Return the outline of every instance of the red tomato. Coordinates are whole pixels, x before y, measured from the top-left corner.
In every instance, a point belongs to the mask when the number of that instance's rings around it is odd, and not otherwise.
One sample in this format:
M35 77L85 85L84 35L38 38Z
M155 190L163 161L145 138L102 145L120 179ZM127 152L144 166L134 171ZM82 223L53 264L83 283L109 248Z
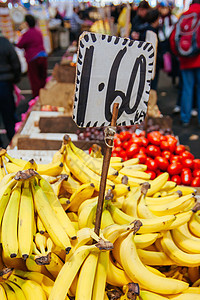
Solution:
M194 159L194 157L189 151L185 151L181 153L181 158L186 159L187 158Z
M175 182L178 186L179 185L181 184L181 177L178 175L174 175L171 177L171 181Z
M191 186L196 187L200 187L200 177L196 177L192 180L191 185Z
M193 173L193 177L200 177L200 170L196 169L194 169L192 175Z
M132 134L128 131L122 131L121 133L120 131L119 137L122 142L125 141L129 140L132 136Z
M157 163L159 169L163 171L166 171L169 165L169 163L167 159L165 157L157 156L155 159L155 160Z
M119 153L123 150L122 147L118 146L114 148L113 151Z
M131 146L132 142L132 140L127 140L129 141L124 141L122 144L122 145L125 150Z
M176 147L175 152L178 156L179 155L183 152L185 151L185 146L183 145L179 145L177 146Z
M191 184L193 177L192 179L192 175L191 172L181 172L181 180L183 185L190 185Z
M158 169L156 172L157 177L158 176L164 173L165 172L163 172Z
M156 175L156 172L149 170L144 171L149 174L151 177L150 178L151 180L155 179Z
M190 168L185 167L184 169L183 167L181 172L188 173L188 172L192 174L192 172Z
M200 159L194 159L193 162L193 168L196 169L200 170Z
M161 133L158 131L153 131L147 134L147 138L151 144L156 145L158 145L156 146L160 145Z
M146 148L145 147L141 147L139 151L139 153L144 153L145 155L146 151Z
M170 159L170 163L176 162L180 162L181 164L181 157L178 155L171 155Z
M114 146L117 147L117 146L121 146L121 144L122 144L120 139L119 138L115 138L114 141Z
M134 143L140 146L143 146L142 138L141 137L137 137L137 136L133 138L132 139L133 143Z
M146 162L146 163L148 170L156 171L158 166L157 167L157 163L151 158L147 157Z
M124 160L127 160L127 156L126 151L122 150L119 152L119 156Z
M161 141L160 144L160 149L165 151L165 150L169 151L169 145L168 141Z
M160 140L162 141L166 141L167 139L167 137L163 135L162 134Z
M149 142L147 138L143 137L141 137L142 142L142 146L146 148Z
M134 155L138 153L140 149L139 146L140 145L134 144L133 144L129 146L126 151L127 157L128 159L133 158Z
M186 159L182 159L182 163L183 167L189 168L192 169L193 167L193 159L188 158Z
M118 153L114 151L113 151L111 155L113 157L119 157Z
M168 166L167 171L170 175L177 175L181 173L182 169L182 164L178 162L174 163L173 163Z
M139 160L141 164L145 164L147 157L148 156L144 153L140 153L140 151L138 154L134 155L134 158L139 158Z
M170 153L171 152L166 150L162 152L162 157L164 157L169 160L170 160L172 154Z
M152 145L148 145L146 149L146 154L152 157L160 156L161 154L160 148L158 146Z

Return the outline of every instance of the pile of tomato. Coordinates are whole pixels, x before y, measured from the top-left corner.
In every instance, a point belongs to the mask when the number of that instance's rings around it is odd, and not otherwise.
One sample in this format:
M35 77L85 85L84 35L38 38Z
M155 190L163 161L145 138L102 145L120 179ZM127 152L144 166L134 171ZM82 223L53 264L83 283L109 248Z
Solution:
M195 159L193 155L188 151L186 149L184 145L178 145L177 139L172 135L163 135L158 131L153 131L147 134L147 137L145 137L145 132L141 132L138 136L136 133L131 133L128 131L123 131L115 136L113 149L112 156L118 156L125 160L133 158L139 158L141 164L147 164L147 168L146 172L150 174L152 179L164 172L169 172L169 179L175 182L180 185L181 184L196 187L200 186L200 159Z

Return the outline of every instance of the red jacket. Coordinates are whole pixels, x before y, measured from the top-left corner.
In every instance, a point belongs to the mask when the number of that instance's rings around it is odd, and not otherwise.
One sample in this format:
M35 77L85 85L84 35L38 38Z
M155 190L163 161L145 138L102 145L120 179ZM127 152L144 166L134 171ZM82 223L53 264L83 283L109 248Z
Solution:
M200 54L197 55L193 57L179 57L180 65L180 69L187 69L196 68L200 68ZM189 14L193 12L200 13L200 4L191 4L189 9L185 12L182 14L186 15ZM172 52L178 55L176 49L174 35L175 37L175 31L174 29L170 37L170 45Z

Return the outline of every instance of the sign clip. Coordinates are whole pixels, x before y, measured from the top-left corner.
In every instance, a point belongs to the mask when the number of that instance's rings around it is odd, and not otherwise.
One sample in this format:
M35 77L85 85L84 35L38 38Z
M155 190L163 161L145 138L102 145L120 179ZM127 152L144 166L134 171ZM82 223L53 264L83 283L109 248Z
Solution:
M111 148L113 147L113 143L114 137L116 133L116 127L112 126L107 126L109 127L106 127L104 131L104 134L105 138L104 136L105 143L107 147ZM107 140L111 140L112 142L112 143L110 146L107 142Z

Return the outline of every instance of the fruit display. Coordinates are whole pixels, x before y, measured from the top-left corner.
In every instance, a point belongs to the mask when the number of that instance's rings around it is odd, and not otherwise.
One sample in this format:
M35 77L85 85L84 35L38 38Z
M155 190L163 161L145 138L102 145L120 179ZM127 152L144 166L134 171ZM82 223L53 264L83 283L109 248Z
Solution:
M141 164L145 164L147 168L146 172L151 175L151 179L153 179L158 175L164 172L168 172L170 180L180 185L181 184L196 187L200 187L200 159L195 159L193 154L188 151L184 145L179 144L175 136L169 134L163 135L158 131L149 132L146 137L144 131L139 134L128 132L130 131L123 131L115 136L112 156L120 157L124 160L135 158L139 158Z
M31 300L36 298L44 300L78 300L135 299L139 300L164 299L200 299L200 206L195 196L197 191L191 186L180 185L170 179L168 171L161 173L152 180L150 174L146 173L147 167L146 163L140 164L138 156L123 161L119 156L111 157L107 178L99 237L94 231L103 159L100 154L97 158L88 154L74 145L69 137L65 135L60 150L55 153L51 163L44 165L38 164L32 159L28 161L11 157L3 148L0 152L0 235L1 239L0 256L0 299Z

